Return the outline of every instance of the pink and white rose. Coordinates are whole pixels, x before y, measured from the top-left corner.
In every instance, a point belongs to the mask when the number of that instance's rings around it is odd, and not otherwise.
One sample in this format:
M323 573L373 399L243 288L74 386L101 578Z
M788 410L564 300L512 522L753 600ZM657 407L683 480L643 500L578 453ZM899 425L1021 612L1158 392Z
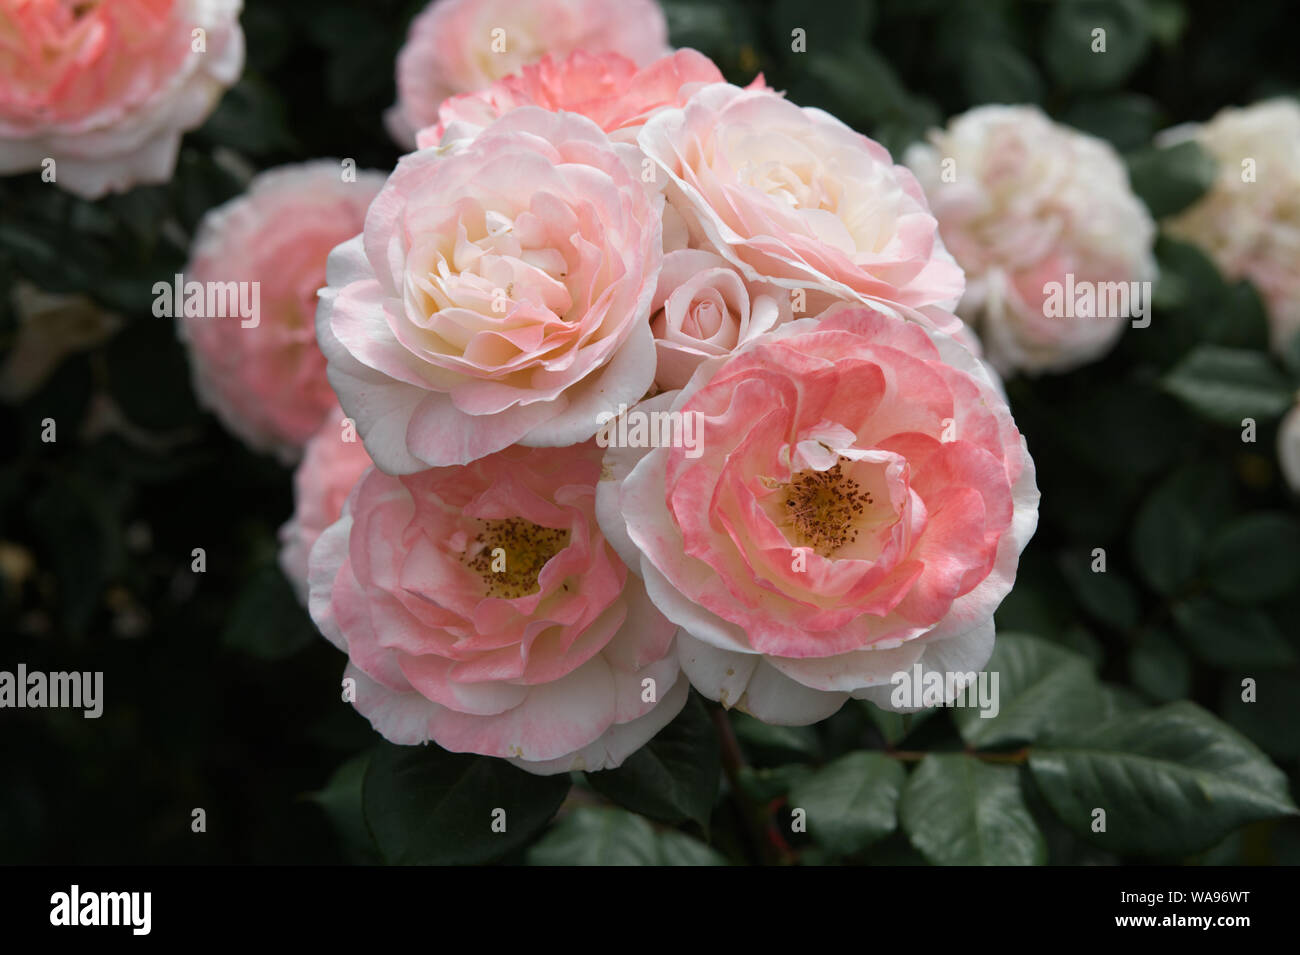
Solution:
M663 108L682 106L698 88L723 81L722 74L708 56L685 48L639 68L634 61L615 53L595 55L580 50L561 60L548 56L479 92L463 94L444 101L438 111L438 123L417 132L416 143L420 149L441 144L447 128L453 124L459 129L485 126L514 108L531 105L552 111L576 112L593 120L615 141L633 143L645 122ZM762 89L761 76L754 83Z
M0 175L52 167L54 183L90 200L142 183L160 183L171 179L182 134L200 125L243 71L244 49L239 20L242 0L0 0Z
M1165 131L1157 140L1164 145L1195 139L1218 163L1218 172L1211 188L1201 199L1163 224L1169 235L1199 246L1230 279L1248 278L1259 290L1267 306L1273 350L1281 354L1300 329L1300 106L1294 99L1274 98L1243 108L1226 108L1204 125L1188 124Z
M329 279L317 315L318 340L329 362L329 379L377 466L393 475L465 463L515 444L564 447L594 436L600 415L641 399L654 381L655 347L648 316L662 262L662 196L640 180L640 158L634 146L613 143L590 119L526 106L512 111L469 141L404 156L369 211L363 235L341 245L329 256Z
M913 146L904 158L923 185L948 249L966 272L967 287L957 312L978 331L990 362L1004 375L1020 370L1033 374L1065 371L1097 359L1111 349L1133 316L1106 314L1096 307L1091 315L1053 315L1047 305L1050 283L1060 283L1064 295L1068 273L1076 286L1153 281L1156 270L1152 250L1156 228L1144 205L1133 195L1122 160L1109 143L1054 122L1033 106L982 106L955 118L946 129L932 132L929 143Z
M698 416L696 447L610 448L598 494L598 513L604 533L632 568L643 575L650 600L678 626L682 667L700 693L772 724L805 724L827 717L852 695L892 709L890 676L920 663L925 671L966 671L982 669L994 646L993 612L1012 587L1020 553L1036 527L1038 498L1033 463L1004 401L982 363L953 338L870 307L842 304L823 316L786 323L730 356L702 362L685 389L655 396L627 413L666 411Z
M320 534L339 519L346 498L361 476L372 464L357 436L352 422L336 407L328 416L317 433L308 441L294 475L294 515L279 530L279 564L303 603L307 603L309 554Z
M686 223L693 246L713 250L748 278L806 293L806 314L816 314L836 300L888 303L909 310L909 316L957 332L961 323L942 308L954 304L963 290L963 274L944 250L921 188L907 169L894 165L886 149L820 110L798 107L770 90L744 90L725 83L702 88L681 108L660 110L641 130L637 141L667 179L667 201Z
M543 774L616 767L679 713L689 691L674 654L675 627L649 603L639 577L632 575L600 533L593 509L602 464L600 451L590 443L559 449L511 448L469 464L395 477L370 469L352 491L341 519L319 537L310 558L310 612L325 636L350 657L345 676L355 680L355 706L383 736L398 744L436 743L446 749L506 758L528 771Z
M384 182L381 174L363 171L346 181L338 161L322 160L268 170L255 177L244 194L208 212L201 221L183 277L186 283L248 283L239 290L252 304L252 283L257 283L257 315L251 318L177 314L178 334L188 348L195 388L202 404L214 412L226 427L254 449L275 453L282 461L293 461L337 402L325 374L327 364L316 343L314 323L318 290L325 285L326 263L332 248L361 231L367 208Z
M561 59L578 50L591 54L615 53L642 67L669 52L666 21L655 0L471 0L435 0L412 21L406 41L397 58L398 101L385 117L389 130L399 144L413 146L415 132L439 122L439 108L448 98L481 90L548 55Z

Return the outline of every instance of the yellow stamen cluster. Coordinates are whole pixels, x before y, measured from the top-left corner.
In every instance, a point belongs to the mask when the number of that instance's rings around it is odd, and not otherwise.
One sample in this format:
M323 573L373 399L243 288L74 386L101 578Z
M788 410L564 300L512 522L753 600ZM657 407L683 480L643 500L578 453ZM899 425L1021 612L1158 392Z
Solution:
M538 577L545 564L569 544L569 530L538 525L520 518L511 518L479 521L482 529L474 539L476 546L468 549L465 563L469 569L479 574L485 584L485 596L512 599L536 593L540 588ZM505 553L496 553L498 548Z
M861 490L860 484L844 473L841 460L826 471L800 471L786 486L783 507L795 546L809 547L822 557L830 557L835 551L857 540L858 530L853 524L873 502L872 495Z

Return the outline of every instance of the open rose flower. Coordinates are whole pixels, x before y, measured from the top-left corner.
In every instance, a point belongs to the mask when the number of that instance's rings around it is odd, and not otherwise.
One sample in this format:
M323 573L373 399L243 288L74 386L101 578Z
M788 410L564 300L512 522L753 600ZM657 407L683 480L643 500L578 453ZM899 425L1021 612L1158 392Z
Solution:
M745 90L722 83L702 88L681 108L658 111L643 127L637 141L666 177L668 201L689 227L693 245L712 249L750 278L809 293L806 314L815 314L835 300L880 301L918 311L921 321L943 322L946 331L956 331L961 323L939 307L955 304L963 289L963 274L943 249L923 193L910 172L893 163L886 149L820 110L800 108L770 90Z
M355 680L355 706L383 736L400 745L434 741L447 750L508 758L523 769L542 774L616 767L674 717L689 693L675 656L675 628L647 601L643 585L602 537L594 515L595 486L601 472L601 452L591 443L560 449L512 448L462 467L441 468L399 478L371 469L351 493L342 518L318 539L310 558L310 612L325 636L350 656L345 676Z
M306 603L308 591L308 564L311 548L324 530L339 519L345 500L355 484L372 463L356 435L352 422L336 407L318 431L308 442L294 475L294 515L280 528L280 566L302 601Z
M1109 143L1055 123L1033 107L985 106L969 111L907 152L906 160L924 187L947 247L967 274L967 289L957 311L978 330L990 362L1002 373L1064 371L1097 359L1113 346L1125 327L1137 314L1130 283L1154 280L1154 222L1131 190L1123 162ZM1127 310L1110 313L1110 283L1122 283ZM1091 288L1094 306L1072 290ZM1083 315L1074 310L1075 301L1084 301ZM1138 289L1149 309L1149 296Z
M683 49L643 67L616 53L593 55L581 50L560 61L548 56L481 91L449 98L439 107L437 123L418 132L416 142L420 148L439 145L449 125L462 129L485 126L514 108L531 104L552 111L576 112L593 120L615 141L633 143L645 122L661 109L683 105L700 87L724 81L721 73L711 60L694 50ZM761 76L750 87L764 88Z
M655 0L501 0L436 0L412 21L406 42L397 58L398 103L386 115L387 126L398 143L413 145L415 132L439 121L439 106L449 97L479 91L547 55L562 58L579 49L590 54L616 53L642 66L668 52L666 22Z
M1272 347L1281 354L1300 329L1300 103L1281 97L1242 108L1226 108L1205 125L1187 124L1163 132L1157 141L1165 146L1191 139L1199 143L1218 162L1218 172L1212 186L1202 198L1164 224L1170 236L1198 245L1230 279L1248 278L1258 289L1267 306Z
M658 351L656 383L661 389L683 388L698 365L707 358L725 355L792 317L789 292L766 283L747 281L738 270L715 253L706 250L682 249L667 253L652 308L652 326Z
M171 178L182 133L200 125L243 69L244 41L238 20L242 0L9 0L0 0L0 175L47 168L58 185L90 200L141 183L160 183ZM202 30L203 49L197 50L196 30Z
M598 514L606 536L644 580L651 601L678 626L682 667L700 693L773 724L804 724L825 718L852 695L892 709L890 676L920 663L925 671L981 670L994 646L993 612L1012 586L1020 553L1036 526L1038 494L1028 450L982 363L952 338L863 305L843 305L824 316L786 323L729 357L703 362L685 389L655 396L627 412L696 415L694 447L610 448L598 494Z
M276 453L283 461L294 461L336 401L325 374L325 359L317 346L314 325L318 290L325 284L326 264L331 248L360 232L368 205L383 184L383 176L370 172L357 173L354 181L344 181L342 166L336 161L323 160L271 169L255 177L244 194L204 215L183 276L183 292L199 282L203 293L192 298L187 291L176 315L180 337L188 347L195 387L201 401L250 447ZM207 302L218 303L227 315L208 314ZM255 314L232 314L235 300ZM219 302L208 290L222 291Z
M513 111L456 149L427 149L404 157L371 208L363 234L334 250L317 318L318 339L329 361L329 379L377 466L393 475L472 461L516 443L563 447L594 436L600 414L641 399L654 380L655 346L647 316L662 262L660 196L642 184L636 147L613 143L586 117L527 107Z

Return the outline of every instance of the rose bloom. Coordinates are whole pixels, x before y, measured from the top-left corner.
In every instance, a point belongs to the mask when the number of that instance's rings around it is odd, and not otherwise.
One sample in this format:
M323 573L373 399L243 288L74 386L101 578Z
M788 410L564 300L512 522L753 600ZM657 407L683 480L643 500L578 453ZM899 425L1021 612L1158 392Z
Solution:
M249 446L292 462L336 402L325 375L325 360L315 343L314 322L318 290L325 284L326 264L331 248L360 232L368 205L385 181L378 173L360 171L352 182L345 181L338 161L322 160L275 168L255 176L244 194L207 213L201 223L183 277L185 283L257 283L258 314L254 318L177 315L178 332L189 351L195 388L202 403ZM251 285L241 291L251 303Z
M398 54L396 75L399 100L385 116L389 131L400 144L414 145L414 132L439 122L439 106L449 97L481 90L549 54L560 59L579 49L590 54L616 53L642 66L669 52L666 21L654 0L505 0L436 0L412 21L405 45Z
M662 389L683 388L697 366L707 358L725 355L792 317L789 292L766 283L745 280L741 272L715 253L706 250L682 249L667 253L652 306L652 330L655 335L658 358L655 383Z
M280 528L280 567L305 605L308 593L308 562L311 548L324 530L339 519L346 497L363 473L372 465L351 423L336 406L319 430L306 444L302 458L294 474L294 515Z
M384 737L400 745L434 741L447 750L503 757L538 774L616 767L679 713L689 691L675 656L675 628L647 600L643 586L602 537L594 515L595 486L601 472L601 453L590 443L560 449L511 448L463 467L438 468L399 478L370 469L351 493L342 518L323 533L310 554L310 612L326 637L350 656L346 676L355 680L355 706Z
M464 94L444 100L438 111L438 122L418 132L415 140L420 149L441 144L448 125L461 129L483 127L516 107L534 105L552 111L576 112L593 120L615 141L633 143L645 122L661 109L684 105L693 93L705 85L723 82L723 75L707 56L685 48L641 68L625 57L614 53L593 55L581 50L560 61L548 56L479 92ZM749 88L766 88L761 75Z
M1163 224L1170 236L1198 245L1230 279L1248 278L1259 290L1268 310L1272 347L1281 354L1300 327L1300 106L1293 99L1281 98L1260 102L1249 107L1224 109L1205 125L1186 124L1163 132L1157 141L1164 146L1194 138L1218 163L1218 173L1211 188L1199 201ZM1244 160L1253 160L1253 178L1248 178Z
M1034 107L986 106L970 110L930 136L930 143L913 146L904 157L924 186L947 247L967 274L967 288L958 313L977 328L991 363L1005 375L1017 370L1033 373L1065 371L1097 359L1114 345L1131 315L1106 315L1103 307L1090 316L1049 315L1047 283L1061 283L1064 295L1067 273L1073 274L1075 284L1152 281L1156 271L1151 249L1156 229L1143 204L1132 193L1121 158L1107 142L1055 123ZM944 182L946 161L953 174Z
M46 158L55 161L53 182L89 200L142 183L164 183L171 178L182 133L200 125L243 69L243 38L238 19L242 0L0 0L0 175L42 168ZM204 29L204 52L194 51L194 29Z
M696 416L696 447L610 448L605 458L606 479L599 485L598 514L606 537L643 577L651 601L678 626L682 667L700 693L773 724L806 724L829 716L851 695L892 709L890 676L920 663L925 671L979 671L990 657L994 639L993 612L1012 586L1020 553L1036 526L1038 493L1026 445L982 363L953 338L870 307L854 304L780 326L729 357L704 361L684 389L650 398L627 413L667 411Z
M955 303L963 288L963 274L943 249L923 193L910 172L893 164L887 150L820 110L800 108L770 90L744 90L724 83L701 88L682 108L661 110L646 123L637 141L667 179L666 199L687 224L693 246L712 249L752 280L763 280L782 288L810 291L805 314L815 314L835 300L880 301L911 309L918 320L944 323L946 330L956 331L961 323L938 307Z
M318 339L329 362L329 379L377 466L393 475L468 462L515 444L564 447L594 436L599 414L641 399L654 381L655 348L648 315L662 261L660 196L641 183L636 148L611 142L595 124L581 116L526 107L512 111L468 143L404 156L370 209L363 235L338 247L329 258L329 280L317 316Z
M1300 494L1300 404L1296 404L1281 421L1278 438L1278 454L1280 467L1284 478L1292 491Z

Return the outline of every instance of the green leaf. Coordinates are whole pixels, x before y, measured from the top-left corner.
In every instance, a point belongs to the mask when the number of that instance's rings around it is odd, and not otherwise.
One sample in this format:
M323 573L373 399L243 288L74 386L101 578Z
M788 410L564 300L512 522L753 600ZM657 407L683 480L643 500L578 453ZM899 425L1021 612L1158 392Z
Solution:
M1179 629L1187 638L1197 656L1209 663L1222 667L1259 667L1286 666L1296 660L1295 651L1264 612L1256 609L1229 607L1209 597L1196 597L1174 605L1173 615Z
M880 753L870 752L852 752L822 767L796 784L789 795L789 806L805 810L810 834L821 846L840 855L848 855L859 851L893 831L897 824L897 804L906 773L899 762Z
M1210 542L1205 555L1204 568L1214 592L1227 600L1238 603L1255 603L1288 593L1300 583L1300 520L1282 513L1255 513L1241 517L1227 526Z
M551 819L571 787L568 775L536 776L517 768L500 758L450 753L434 745L408 747L384 744L373 754L363 783L363 805L366 821L385 860L392 864L460 865L488 863L527 843ZM492 826L495 809L505 810L506 832L494 832Z
M962 64L962 84L968 99L975 103L999 103L1016 104L1041 102L1044 94L1043 81L1034 63L1011 43L984 39L971 44Z
M937 712L937 709L932 707L912 713L899 713L883 709L868 701L853 701L865 709L872 722L880 733L887 745L896 746Z
M270 661L286 658L318 640L316 629L279 568L272 562L263 565L248 579L228 617L221 638L223 646L246 653L259 660Z
M1062 116L1063 122L1090 134L1108 140L1118 150L1124 152L1144 146L1149 142L1157 128L1159 108L1152 98L1135 93L1118 93L1078 101Z
M1205 345L1197 348L1162 379L1163 388L1183 401L1204 418L1228 426L1241 427L1244 418L1273 420L1290 408L1293 397L1289 382L1274 366L1267 355L1259 352Z
M1134 522L1131 538L1131 550L1136 570L1147 584L1162 594L1172 594L1188 582L1194 573L1205 529L1197 518L1196 489L1183 480L1171 480L1157 488L1144 502Z
M1129 154L1126 158L1130 181L1134 191L1147 205L1153 217L1158 219L1173 215L1194 203L1212 186L1216 176L1216 161L1195 142L1190 140L1163 147L1148 147Z
M589 783L596 790L629 810L669 823L693 820L706 830L718 790L721 772L720 749L716 733L706 708L697 695L692 694L682 712L647 744L627 758L620 767L588 774Z
M1017 767L987 764L965 754L932 754L925 757L911 775L903 791L899 811L900 821L913 846L935 865L1040 865L1046 861L1046 843L1024 802Z
M746 714L733 710L728 713L738 740L753 762L764 765L778 764L786 762L815 760L821 756L821 745L815 730L810 726L781 726L766 724Z
M1067 745L1034 750L1028 761L1035 780L1048 803L1066 825L1112 851L1160 856L1194 852L1213 845L1234 829L1251 821L1295 813L1284 776L1252 743L1207 712L1191 702L1177 702L1151 711L1121 716L1078 736ZM1093 812L1099 808L1106 811L1106 832L1092 834Z
M1093 558L1087 553L1075 552L1061 555L1060 566L1068 584L1081 605L1096 618L1121 630L1130 630L1138 624L1140 611L1138 596L1132 584L1107 564L1107 570L1094 572L1092 568Z
M322 789L308 795L309 799L319 805L326 814L345 843L365 859L373 852L373 841L366 825L362 805L362 785L370 757L368 752L354 757L339 766Z
M1229 723L1278 760L1294 760L1300 756L1300 733L1295 732L1300 723L1300 675L1294 671L1266 670L1235 674L1225 681L1220 699L1219 711ZM1254 681L1254 699L1248 702L1242 699L1245 689L1241 683L1247 677Z
M969 746L983 748L1033 742L1041 738L1051 739L1078 722L1094 719L1100 706L1096 679L1087 660L1074 653L1035 637L1019 634L998 634L993 654L985 668L990 680L997 674L996 715L986 718L978 707L960 707L953 710L954 720L963 739Z
M1057 82L1065 88L1096 90L1112 89L1120 85L1137 66L1146 54L1150 38L1147 18L1140 0L1073 0L1053 5L1044 36L1044 59ZM1094 29L1105 30L1105 50L1094 52Z
M1129 674L1134 684L1150 696L1161 702L1167 702L1188 696L1191 689L1191 664L1184 650L1164 630L1152 630L1143 634L1130 652L1128 659Z
M622 810L611 808L581 807L566 815L527 852L528 865L541 866L724 865L727 861L703 843L677 832L657 833L645 819Z

